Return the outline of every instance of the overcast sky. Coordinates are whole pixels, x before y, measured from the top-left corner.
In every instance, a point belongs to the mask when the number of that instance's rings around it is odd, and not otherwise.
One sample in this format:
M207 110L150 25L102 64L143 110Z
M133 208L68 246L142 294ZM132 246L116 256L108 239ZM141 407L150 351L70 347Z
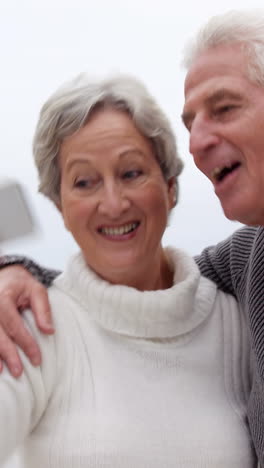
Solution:
M188 136L181 123L180 117L183 101L183 88L184 72L180 66L183 44L209 16L234 8L262 7L263 1L235 0L208 1L186 0L179 2L174 0L0 0L0 42L1 84L0 91L1 153L1 167L0 178L10 177L18 179L27 189L27 194L39 226L38 234L22 241L0 246L6 252L26 253L45 265L62 268L69 256L76 248L70 237L65 231L59 215L50 202L37 193L37 178L32 159L31 142L40 107L49 95L59 85L81 71L87 71L93 74L119 71L132 73L143 80L157 99L170 118L177 136L179 149L186 166L180 180L180 201L164 237L164 243L183 247L191 253L199 252L204 246L217 242L231 233L238 225L225 219L210 185L194 167L188 151ZM8 468L17 466L15 462L9 462Z

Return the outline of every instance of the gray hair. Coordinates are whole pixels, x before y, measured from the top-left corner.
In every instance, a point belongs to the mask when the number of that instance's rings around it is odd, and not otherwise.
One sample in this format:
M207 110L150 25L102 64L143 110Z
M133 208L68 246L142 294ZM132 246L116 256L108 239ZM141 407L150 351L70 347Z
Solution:
M248 75L251 80L256 82L264 87L264 10L243 10L237 11L233 10L221 15L214 16L200 29L196 35L185 47L184 52L183 64L188 70L196 59L204 52L209 49L221 45L240 44L243 50L247 54L248 60Z
M156 158L166 181L173 176L177 177L182 169L182 163L178 155L174 133L166 116L141 82L133 77L119 74L113 77L104 79L92 79L86 74L82 74L57 90L42 107L33 142L33 152L40 179L39 190L57 204L60 200L60 171L58 161L58 156L61 144L64 139L74 133L85 125L94 110L102 106L110 106L114 108L123 110L129 114L139 131L152 142ZM175 184L176 198L178 190L178 183L176 179Z

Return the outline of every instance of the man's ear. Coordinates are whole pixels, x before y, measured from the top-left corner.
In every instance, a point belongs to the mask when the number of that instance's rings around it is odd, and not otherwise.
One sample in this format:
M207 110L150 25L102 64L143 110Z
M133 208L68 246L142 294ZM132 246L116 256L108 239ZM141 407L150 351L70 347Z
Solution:
M176 177L174 176L167 181L168 187L169 206L170 210L171 209L176 205L177 199L177 186Z

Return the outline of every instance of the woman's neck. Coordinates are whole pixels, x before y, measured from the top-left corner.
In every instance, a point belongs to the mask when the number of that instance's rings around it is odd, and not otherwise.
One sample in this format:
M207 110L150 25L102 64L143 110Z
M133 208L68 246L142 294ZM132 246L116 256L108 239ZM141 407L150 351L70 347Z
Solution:
M161 290L170 288L173 284L174 272L167 257L165 250L161 246L161 250L158 252L157 256L152 259L151 265L146 265L144 269L140 265L136 268L131 275L131 270L119 272L112 272L111 277L112 278L103 276L102 278L110 283L120 285L129 286L141 291Z

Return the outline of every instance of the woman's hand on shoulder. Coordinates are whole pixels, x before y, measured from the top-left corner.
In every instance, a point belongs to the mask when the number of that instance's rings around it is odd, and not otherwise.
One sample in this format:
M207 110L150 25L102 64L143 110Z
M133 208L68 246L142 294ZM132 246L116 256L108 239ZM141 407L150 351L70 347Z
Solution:
M33 365L39 365L41 362L41 353L38 345L25 326L20 312L27 307L31 309L38 327L43 333L52 334L54 331L52 324L50 307L46 288L39 283L28 271L21 266L17 265L11 265L0 270L0 373L3 368L4 361L14 377L19 377L23 371L22 363L18 353L19 346L29 358Z

